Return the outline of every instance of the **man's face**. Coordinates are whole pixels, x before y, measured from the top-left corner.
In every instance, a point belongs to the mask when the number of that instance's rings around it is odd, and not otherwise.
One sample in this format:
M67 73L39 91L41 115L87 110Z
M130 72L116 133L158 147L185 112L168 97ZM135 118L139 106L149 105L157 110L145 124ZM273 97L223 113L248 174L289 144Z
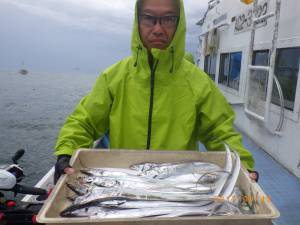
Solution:
M178 12L176 5L173 0L144 0L143 5L141 11L139 15L139 28L140 36L145 47L149 50L153 48L162 49L166 49L171 42L175 33L177 27L178 17Z

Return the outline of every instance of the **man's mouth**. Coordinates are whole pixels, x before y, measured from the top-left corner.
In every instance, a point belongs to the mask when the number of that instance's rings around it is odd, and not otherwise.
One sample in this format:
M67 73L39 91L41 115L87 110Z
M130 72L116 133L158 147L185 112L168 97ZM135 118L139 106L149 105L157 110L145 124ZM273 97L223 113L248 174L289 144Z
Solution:
M160 43L158 44L163 44L166 42L163 40L155 39L157 40L151 40L150 42L155 44Z

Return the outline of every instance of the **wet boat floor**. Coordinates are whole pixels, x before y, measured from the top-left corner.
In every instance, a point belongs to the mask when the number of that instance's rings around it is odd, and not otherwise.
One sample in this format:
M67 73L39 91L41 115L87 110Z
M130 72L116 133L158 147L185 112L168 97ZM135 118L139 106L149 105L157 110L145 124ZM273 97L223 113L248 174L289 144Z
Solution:
M281 216L272 223L275 225L300 225L300 179L292 174L277 162L269 155L262 149L251 140L247 138L247 136L243 135L243 141L246 148L251 151L254 157L256 164L255 168L260 174L259 184L263 189L266 194L271 197L271 200L280 212Z

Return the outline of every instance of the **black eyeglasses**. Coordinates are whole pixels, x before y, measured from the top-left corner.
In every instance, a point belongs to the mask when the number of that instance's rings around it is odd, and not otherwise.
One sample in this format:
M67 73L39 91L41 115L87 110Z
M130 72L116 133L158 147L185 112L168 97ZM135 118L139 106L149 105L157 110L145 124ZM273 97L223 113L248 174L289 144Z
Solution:
M143 15L139 15L139 19L140 25L146 26L147 27L151 27L155 26L158 21L160 25L165 28L171 28L176 27L178 22L179 18L178 16L164 16L158 17L145 14L141 14Z

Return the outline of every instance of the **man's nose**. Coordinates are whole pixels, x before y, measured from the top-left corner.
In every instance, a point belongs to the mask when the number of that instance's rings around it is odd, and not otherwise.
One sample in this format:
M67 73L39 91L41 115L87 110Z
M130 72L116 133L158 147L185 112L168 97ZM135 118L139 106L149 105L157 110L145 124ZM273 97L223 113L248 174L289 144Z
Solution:
M154 26L152 32L154 33L152 34L158 35L162 35L163 33L164 32L160 22L158 21L157 21Z

